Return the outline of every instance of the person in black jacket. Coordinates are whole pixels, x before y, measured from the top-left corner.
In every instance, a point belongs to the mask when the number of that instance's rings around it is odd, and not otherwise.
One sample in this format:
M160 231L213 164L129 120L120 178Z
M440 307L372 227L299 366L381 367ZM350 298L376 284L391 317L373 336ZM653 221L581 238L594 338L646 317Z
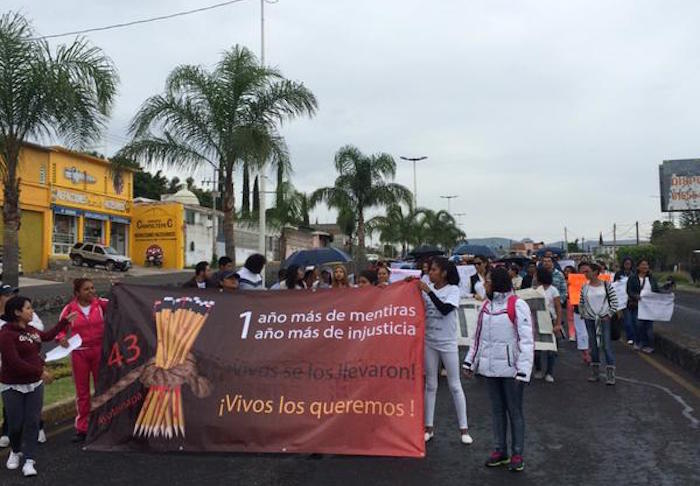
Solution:
M647 294L654 292L659 292L658 284L655 278L651 274L649 270L649 264L647 260L642 257L637 264L637 272L628 278L626 288L628 296L628 308L630 312L632 320L635 324L635 339L634 348L650 355L653 351L653 321L641 320L637 319L638 309L638 302Z
M202 289L207 288L216 288L217 284L211 280L212 274L209 264L205 261L200 261L195 267L195 275L189 280L183 284L183 287L188 288L198 288Z
M536 280L537 264L534 262L530 262L527 266L527 274L523 278L521 286L521 289L526 289L531 288L536 285Z
M623 311L623 321L628 345L633 345L635 341L635 335L636 317L633 319L632 313L627 306ZM614 274L614 280L615 282L629 278L633 273L634 263L631 257L625 257L622 261L622 268Z

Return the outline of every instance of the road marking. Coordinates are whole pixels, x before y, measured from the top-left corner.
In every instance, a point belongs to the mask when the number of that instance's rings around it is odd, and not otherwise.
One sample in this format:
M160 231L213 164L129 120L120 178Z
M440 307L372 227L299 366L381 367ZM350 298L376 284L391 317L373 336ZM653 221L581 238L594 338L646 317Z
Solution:
M683 387L697 398L700 399L700 388L691 383L687 380L676 373L648 355L642 354L640 353L638 356L662 373L670 378L679 385Z

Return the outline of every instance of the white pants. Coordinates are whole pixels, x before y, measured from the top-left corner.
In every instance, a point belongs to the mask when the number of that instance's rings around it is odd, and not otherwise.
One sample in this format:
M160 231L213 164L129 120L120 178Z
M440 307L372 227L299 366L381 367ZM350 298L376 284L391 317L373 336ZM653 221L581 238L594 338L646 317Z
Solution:
M461 385L460 376L460 369L458 352L456 348L453 352L440 352L425 345L425 427L433 427L433 422L438 384L439 365L441 360L446 369L448 383L453 399L459 422L460 429L464 429L468 428L467 417L466 399Z
M574 323L576 332L577 346L577 350L588 350L589 348L588 332L587 331L585 322L578 313L574 313Z

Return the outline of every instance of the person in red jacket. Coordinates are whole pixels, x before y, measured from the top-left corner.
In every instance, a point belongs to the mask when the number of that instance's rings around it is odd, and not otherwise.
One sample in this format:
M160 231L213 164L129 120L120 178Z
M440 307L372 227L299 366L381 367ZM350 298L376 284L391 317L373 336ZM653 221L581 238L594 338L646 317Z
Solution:
M0 330L0 351L3 360L0 372L0 386L4 407L8 416L11 451L6 464L8 469L18 469L23 455L25 460L22 470L24 476L36 476L35 456L38 440L39 423L42 409L44 383L52 382L52 376L44 367L44 361L40 353L42 341L51 341L75 319L76 315L72 313L66 314L52 330L44 332L32 327L33 311L30 299L20 296L14 296L5 305L5 311L2 318L6 323Z
M71 354L73 376L76 390L76 400L77 416L75 422L76 433L73 442L83 442L87 434L90 409L90 376L96 386L100 362L105 320L105 313L108 301L96 296L94 285L90 279L80 278L74 280L74 299L67 304L59 317L63 318L73 313L78 314L70 327L71 335L79 334L82 340L82 345ZM56 339L66 346L66 332L61 332Z

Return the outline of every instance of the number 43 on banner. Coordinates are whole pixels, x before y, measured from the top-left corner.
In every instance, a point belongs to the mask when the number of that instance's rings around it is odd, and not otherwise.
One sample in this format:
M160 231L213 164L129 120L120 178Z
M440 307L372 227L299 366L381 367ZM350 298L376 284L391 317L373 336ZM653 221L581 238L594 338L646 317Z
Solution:
M117 341L113 345L108 358L107 364L111 367L115 366L120 367L126 364L130 364L138 360L141 354L141 349L138 343L138 336L135 334L129 334L123 338L121 342Z

